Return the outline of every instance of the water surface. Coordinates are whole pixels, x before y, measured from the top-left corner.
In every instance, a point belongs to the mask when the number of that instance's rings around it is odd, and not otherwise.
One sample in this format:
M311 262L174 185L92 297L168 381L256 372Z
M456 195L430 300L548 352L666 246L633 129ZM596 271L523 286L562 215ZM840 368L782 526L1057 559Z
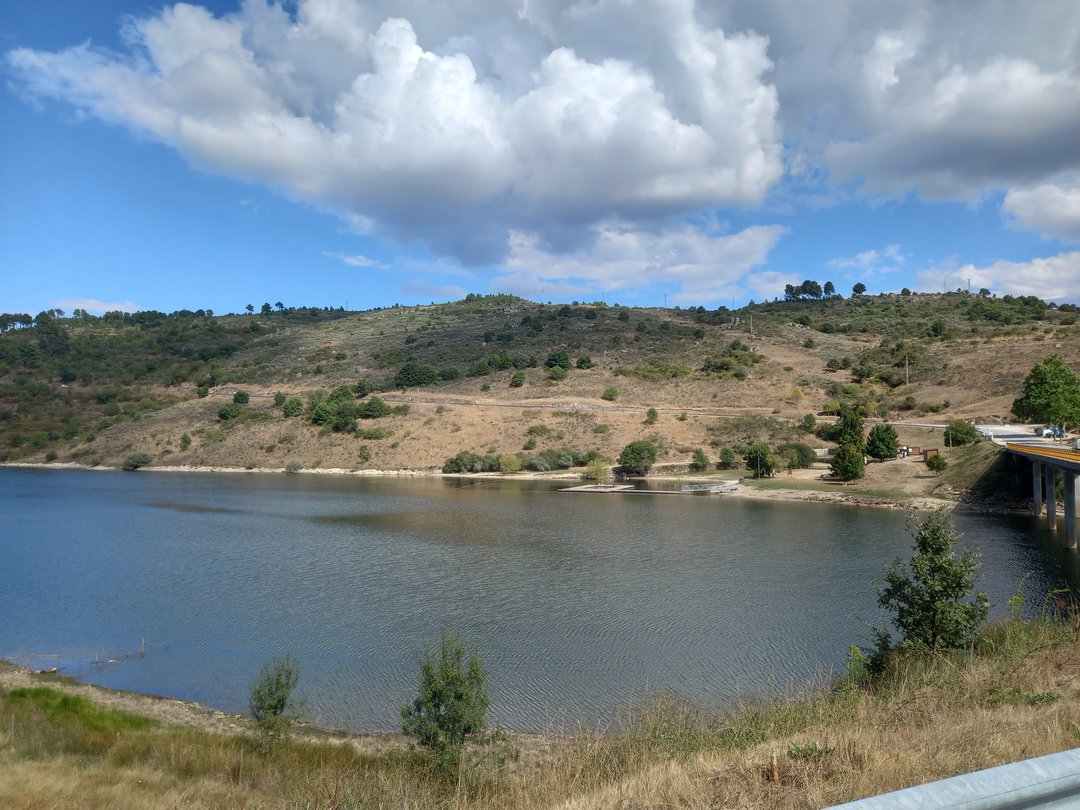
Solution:
M0 480L0 656L39 667L55 666L90 682L195 700L230 711L245 710L248 686L265 660L290 650L302 663L302 691L313 721L356 731L396 729L399 706L414 695L418 652L445 627L480 645L493 689L492 721L521 730L558 730L584 720L605 721L617 707L653 688L673 689L712 706L762 686L802 683L842 664L848 644L867 641L879 618L872 585L888 561L909 554L911 542L902 512L841 506L743 500L714 496L595 496L558 493L556 484L432 479L374 479L303 475L81 472L6 469ZM1030 518L957 516L959 529L983 550L983 589L1001 606L1025 574L1029 597L1077 581L1075 555L1064 551Z

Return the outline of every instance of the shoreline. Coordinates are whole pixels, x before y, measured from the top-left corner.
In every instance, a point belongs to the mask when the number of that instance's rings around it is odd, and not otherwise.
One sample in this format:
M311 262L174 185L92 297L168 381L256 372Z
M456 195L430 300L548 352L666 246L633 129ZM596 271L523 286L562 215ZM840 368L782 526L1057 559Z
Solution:
M952 511L958 510L982 514L1016 515L1029 513L1027 508L978 506L951 499L922 495L898 497L827 490L784 488L761 489L736 479L701 476L692 479L698 483L738 481L740 488L715 497L780 501L796 503L857 506L897 510L931 510L946 506ZM281 468L256 467L252 468L215 465L148 465L139 469L146 472L305 475L325 475L372 478L455 478L480 481L585 481L580 473L563 471L552 473L444 473L437 468L386 470L335 468L305 468L291 473ZM95 471L100 472L125 472L116 467L97 466L93 467L72 462L34 463L30 462L3 462L0 468ZM668 474L628 479L629 481L686 482L686 477Z

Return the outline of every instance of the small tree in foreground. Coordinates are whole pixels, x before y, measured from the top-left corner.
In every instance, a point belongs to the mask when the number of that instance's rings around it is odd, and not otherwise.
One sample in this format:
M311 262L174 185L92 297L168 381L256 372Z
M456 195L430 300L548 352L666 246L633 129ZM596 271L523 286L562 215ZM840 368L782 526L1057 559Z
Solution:
M426 646L420 661L420 680L418 694L412 704L401 708L402 731L434 754L441 770L452 773L458 769L465 744L470 741L483 742L486 714L490 701L482 659L475 652L466 663L464 646L453 633L442 633L437 650Z
M859 448L850 444L842 444L834 450L830 470L832 475L844 481L849 481L861 478L865 475L863 454Z
M944 471L948 466L947 460L939 454L928 457L925 463L928 469L935 474Z
M775 470L775 460L768 446L759 442L751 446L744 455L744 459L747 470L752 472L754 478L771 477Z
M946 509L942 507L932 512L922 521L914 513L909 521L915 540L912 559L906 565L897 560L887 568L884 588L878 588L878 604L893 615L890 621L901 637L897 648L906 652L933 652L950 649L969 649L976 641L979 628L988 615L989 603L987 595L981 592L972 595L978 569L978 550L970 548L957 555L954 549L957 536ZM889 633L879 629L877 636L879 658L893 648Z
M699 448L694 451L691 465L691 469L696 472L704 472L709 470L713 466L705 452Z
M299 661L289 654L283 657L275 657L272 662L264 663L260 674L251 685L249 695L249 707L257 729L259 744L265 748L271 747L285 735L293 719L290 712L296 708L291 696L299 681Z

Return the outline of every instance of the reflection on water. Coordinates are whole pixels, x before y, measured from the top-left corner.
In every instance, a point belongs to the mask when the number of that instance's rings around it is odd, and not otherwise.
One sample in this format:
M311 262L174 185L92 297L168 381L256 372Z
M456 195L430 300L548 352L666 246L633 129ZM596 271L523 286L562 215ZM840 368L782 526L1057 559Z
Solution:
M394 729L398 711L414 692L418 651L443 628L455 629L479 645L493 686L492 720L510 727L541 730L610 717L612 709L651 688L675 689L705 703L720 703L744 691L803 682L841 664L848 644L870 639L869 627L880 623L871 584L891 559L908 556L911 542L903 512L704 497L628 497L559 494L554 484L279 476L0 470L0 656L51 666L108 686L172 695L235 711L245 709L247 687L264 660L290 650L302 663L302 689L316 722L359 730ZM1077 581L1076 555L1059 548L1031 519L958 516L958 528L983 550L983 587L1002 606L1023 575L1030 604L1048 589ZM55 656L47 664L27 654Z

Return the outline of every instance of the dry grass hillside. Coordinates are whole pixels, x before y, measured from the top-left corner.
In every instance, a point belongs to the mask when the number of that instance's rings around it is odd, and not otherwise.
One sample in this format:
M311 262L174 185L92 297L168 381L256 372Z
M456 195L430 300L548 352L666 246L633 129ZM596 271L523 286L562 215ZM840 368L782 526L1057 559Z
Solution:
M660 463L684 466L698 447L715 460L721 449L757 441L822 443L796 430L794 420L808 413L829 413L839 401L854 404L869 418L939 422L953 418L1004 419L1030 367L1056 352L1075 366L1080 362L1080 330L1075 315L1030 299L984 299L958 294L759 304L736 311L636 309L601 305L541 305L508 296L474 296L456 303L353 313L311 310L221 317L184 313L150 319L57 319L0 336L0 460L117 467L132 454L145 453L151 464L267 469L432 470L460 451L505 455L569 448L613 459L629 441L650 437L660 446ZM362 383L381 399L398 412L376 419L362 419L343 430L312 422L313 407L326 392ZM300 416L286 417L274 396L300 397L306 405ZM228 419L218 414L238 390L249 393L250 400ZM564 349L570 366L563 379L554 379L547 362ZM404 386L401 375L410 360L421 385ZM645 423L648 408L658 411L655 423Z

